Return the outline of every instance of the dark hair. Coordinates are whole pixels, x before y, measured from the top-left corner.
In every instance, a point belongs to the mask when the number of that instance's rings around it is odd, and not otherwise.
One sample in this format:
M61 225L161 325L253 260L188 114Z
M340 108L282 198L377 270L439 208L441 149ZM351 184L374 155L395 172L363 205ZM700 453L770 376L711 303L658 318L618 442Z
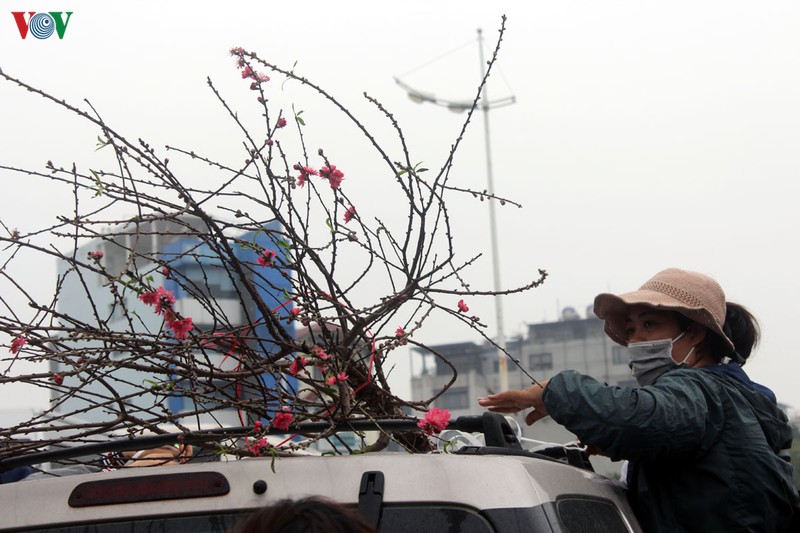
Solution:
M734 345L735 352L731 353L727 342L718 335L707 328L707 337L703 344L717 363L721 362L725 357L729 357L743 366L761 337L760 327L756 319L744 306L731 302L726 302L726 317L723 326L723 332ZM695 321L677 312L680 330L685 330Z
M723 327L723 331L733 343L740 360L740 364L744 364L751 354L752 350L759 342L761 335L760 327L755 317L742 305L731 302L727 302L726 318Z
M254 512L237 524L231 533L259 533L263 532L282 533L377 533L377 529L356 511L350 509L334 501L320 497L311 497L298 500L283 499Z

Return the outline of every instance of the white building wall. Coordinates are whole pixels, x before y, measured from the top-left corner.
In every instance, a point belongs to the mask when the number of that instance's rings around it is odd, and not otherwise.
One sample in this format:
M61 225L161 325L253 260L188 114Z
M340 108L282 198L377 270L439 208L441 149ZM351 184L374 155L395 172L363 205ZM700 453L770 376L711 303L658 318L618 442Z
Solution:
M58 304L59 311L86 323L96 325L101 321L106 321L110 330L130 330L120 305L113 307L114 299L105 276L81 268L82 278L64 261L59 261L57 268L59 279L63 279ZM56 412L61 414L76 413L69 418L69 423L96 422L113 420L116 416L113 410L102 409L101 404L110 398L109 385L122 397L137 393L145 380L154 378L140 371L124 368L119 368L103 377L104 384L99 381L85 385L80 396L64 400L55 389L52 396ZM133 320L135 331L156 335L163 329L163 317L155 314L152 308L139 301L137 293L120 284L117 291L124 296L125 306ZM112 242L98 238L87 243L77 251L77 257L86 260L90 251L105 251L99 264L110 272L120 271L128 262L128 251ZM234 408L187 418L178 418L179 422L195 429L224 426L240 426L239 413ZM192 317L195 324L211 324L210 312L193 298L178 298L173 307L183 316ZM216 299L215 303L232 324L240 324L245 317L240 300ZM156 235L143 235L136 249L143 253L152 253L181 235L169 234L160 243ZM151 271L151 287L164 286L165 278L158 269L146 264L136 264L141 273ZM130 400L130 412L153 404L157 397L144 395ZM209 353L201 356L219 364L221 369L234 363L232 359L225 360L224 354ZM66 367L61 363L51 362L51 372L62 373ZM131 355L111 352L106 355L112 359ZM123 243L127 248L133 245L132 238L125 238ZM65 341L78 345L81 341ZM94 342L99 349L102 343Z

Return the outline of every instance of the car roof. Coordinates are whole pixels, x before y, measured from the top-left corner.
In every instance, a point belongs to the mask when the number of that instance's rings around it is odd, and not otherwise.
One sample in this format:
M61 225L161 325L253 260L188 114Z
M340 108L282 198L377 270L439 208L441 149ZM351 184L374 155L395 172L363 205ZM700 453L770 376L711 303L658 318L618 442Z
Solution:
M619 483L594 473L557 462L522 456L438 454L371 453L339 456L270 457L168 466L129 468L116 471L37 479L0 486L0 497L6 510L0 523L9 528L30 527L140 517L252 510L284 498L324 496L345 504L357 505L365 473L380 472L383 478L382 496L384 504L421 503L443 503L480 509L522 508L533 507L567 494L609 499L621 506L626 506ZM159 494L160 489L167 486L186 487L183 496L153 501L141 501Z

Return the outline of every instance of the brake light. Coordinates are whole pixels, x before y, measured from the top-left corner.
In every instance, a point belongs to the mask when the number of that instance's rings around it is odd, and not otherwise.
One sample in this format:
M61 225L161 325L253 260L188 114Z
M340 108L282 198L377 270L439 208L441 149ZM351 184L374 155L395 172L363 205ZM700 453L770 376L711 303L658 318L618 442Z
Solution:
M68 503L71 507L80 507L179 499L219 496L229 494L230 486L227 480L222 474L215 472L197 472L116 478L85 482L75 487L69 496Z

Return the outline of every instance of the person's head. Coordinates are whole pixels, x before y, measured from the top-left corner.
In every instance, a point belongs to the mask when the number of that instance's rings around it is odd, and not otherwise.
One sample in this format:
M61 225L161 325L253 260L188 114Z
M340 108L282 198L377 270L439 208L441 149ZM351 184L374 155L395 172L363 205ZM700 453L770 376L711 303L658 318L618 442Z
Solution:
M727 356L743 364L759 339L759 327L754 317L743 306L726 301L722 288L712 278L696 272L670 268L658 273L636 291L619 295L603 293L595 298L594 311L597 316L605 321L605 331L613 341L623 345L636 342L670 339L674 340L672 356L678 362L683 362L688 354L692 358L686 361L689 366L719 363Z
M233 533L259 533L263 532L278 533L376 533L376 529L363 518L359 513L333 501L322 497L311 497L298 500L283 499L252 513L234 527Z

